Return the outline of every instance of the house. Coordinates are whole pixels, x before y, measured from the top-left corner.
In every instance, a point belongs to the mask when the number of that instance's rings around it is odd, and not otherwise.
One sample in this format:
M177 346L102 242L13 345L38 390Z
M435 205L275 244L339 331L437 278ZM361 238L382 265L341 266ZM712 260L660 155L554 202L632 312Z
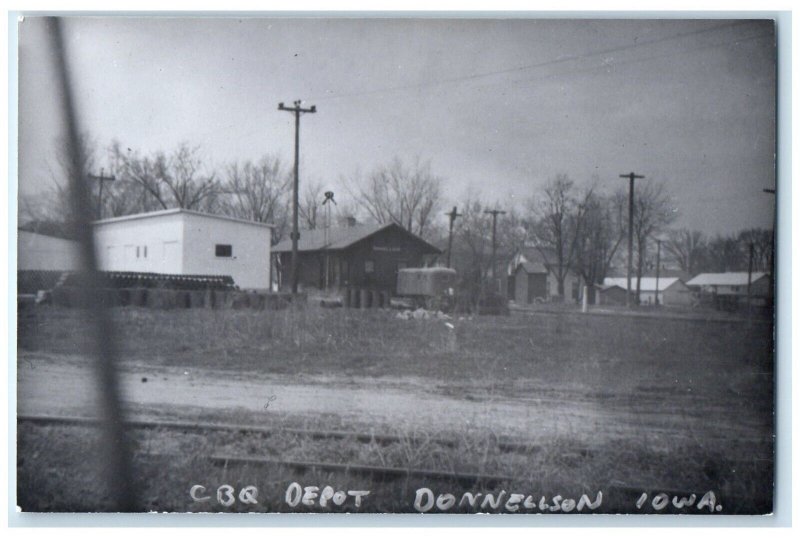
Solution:
M77 270L80 266L78 243L68 238L56 236L52 230L33 231L39 228L24 229L20 228L18 232L17 251L17 293L21 295L34 294L41 290L52 289L62 276L64 272Z
M701 273L687 282L687 286L699 294L701 298L707 297L729 303L739 303L747 301L748 291L748 277L750 280L750 298L756 304L768 304L773 292L771 279L769 274L764 272L754 272L750 275L746 272L726 272L724 273Z
M358 224L352 220L343 226L301 231L298 243L298 283L301 288L325 289L351 287L367 288L395 293L399 268L422 267L427 256L441 254L441 250L395 223L383 224ZM273 247L274 261L280 287L284 289L291 285L290 273L292 249L292 241L288 238Z
M106 271L125 271L180 275L185 274L231 276L238 287L244 289L270 289L270 250L272 225L178 208L105 219L94 222L94 234L100 269Z
M18 250L17 265L18 271L72 271L79 268L79 256L78 245L76 241L60 237L19 229L17 246Z
M658 303L667 306L690 306L693 301L692 293L689 287L678 277L642 277L639 289L640 294L639 299L641 304L656 305L656 288L658 291ZM599 289L598 298L598 304L625 304L625 291L627 287L627 277L606 277ZM634 298L637 288L637 280L634 276L631 280L631 293Z
M529 246L525 246L514 255L508 265L507 271L509 298L514 300L517 304L529 304L538 299L550 301L558 298L557 259L552 249ZM582 278L572 270L568 270L564 277L564 299L579 302L582 298ZM524 274L528 276L521 276L523 282L517 282L517 274ZM529 296L531 288L534 294ZM542 268L547 273L542 273Z

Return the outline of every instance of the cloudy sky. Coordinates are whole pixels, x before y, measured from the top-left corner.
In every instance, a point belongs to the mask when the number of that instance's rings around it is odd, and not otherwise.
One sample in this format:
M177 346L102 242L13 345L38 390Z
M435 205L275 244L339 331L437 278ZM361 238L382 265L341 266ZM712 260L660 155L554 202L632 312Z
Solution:
M517 204L538 190L547 179L563 172L578 183L596 182L609 191L625 183L618 174L634 171L667 184L680 216L676 224L725 234L749 226L771 226L774 200L761 189L774 186L775 102L774 32L771 22L724 20L627 20L262 19L88 18L68 19L65 32L83 129L102 147L112 140L145 153L171 149L184 141L201 146L210 166L277 153L290 163L293 156L293 116L277 110L277 103L302 99L305 106L316 105L319 113L303 116L301 129L302 179L311 178L337 191L337 200L346 196L340 179L395 158L430 160L434 173L445 178L446 194L455 203L471 191L501 206ZM22 195L47 189L61 123L48 40L43 21L29 18L20 24L19 184Z

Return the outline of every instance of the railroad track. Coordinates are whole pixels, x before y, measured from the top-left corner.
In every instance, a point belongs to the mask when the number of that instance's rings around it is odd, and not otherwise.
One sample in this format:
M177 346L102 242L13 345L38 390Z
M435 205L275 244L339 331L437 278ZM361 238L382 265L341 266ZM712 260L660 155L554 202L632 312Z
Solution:
M367 476L389 480L412 478L450 481L467 488L479 485L489 488L501 487L507 489L513 485L525 483L525 478L518 476L499 475L439 470L316 461L288 460L228 454L213 454L205 457L211 463L224 466L243 465L290 468L299 471L317 471ZM288 433L313 439L348 439L364 443L378 443L384 445L415 440L396 435L329 430L315 430L291 428L273 428L242 424L225 424L191 421L159 421L135 419L126 421L128 428L153 429L166 429L197 432L222 431L236 433L254 433L263 435L284 434ZM636 500L643 493L649 493L651 497L658 494L681 497L687 494L686 490L672 486L661 487L627 484L617 482L608 485L604 490ZM100 424L99 418L43 415L17 415L18 422L51 425L95 426ZM497 447L507 451L520 451L535 452L542 449L538 446L508 439L497 439ZM444 446L456 446L459 441L443 438L427 438L425 442L434 442ZM149 457L170 459L181 455L176 453L147 453ZM748 501L741 498L730 498L726 500L735 506ZM592 456L593 451L583 450L584 454ZM731 465L743 463L738 461L730 461Z
M423 440L398 435L332 430L316 430L293 428L274 428L243 424L226 424L192 421L160 421L136 419L130 419L125 421L128 427L153 429L160 428L190 431L221 431L235 433L245 433L269 435L278 434L291 434L317 440L322 439L347 439L364 443L374 443L385 445L403 442L419 442ZM45 415L18 415L18 421L46 424L85 425L95 425L99 423L99 419L88 417ZM540 446L525 441L504 436L497 436L496 445L501 452L514 452L533 453L541 450ZM459 440L440 437L425 438L424 441L451 448L458 445ZM590 449L581 449L577 451L584 455L591 453Z
M521 478L509 476L437 470L313 461L283 460L249 456L215 454L206 457L211 463L225 465L258 465L287 467L297 470L313 470L367 475L389 479L408 478L419 478L451 480L463 485L483 484L490 487L499 484L519 482ZM225 424L191 421L159 421L134 419L125 421L128 428L145 429L170 429L178 431L206 432L215 431L264 435L291 434L317 440L347 439L363 443L376 443L382 445L404 442L419 442L424 440L394 435L331 430L315 430L291 428L272 428L260 426L239 424ZM40 415L18 415L17 421L47 425L98 426L101 420L91 417ZM535 452L542 449L538 445L498 438L496 446L503 452ZM447 447L456 447L458 440L442 438L427 438L423 441ZM151 453L155 457L175 457L175 454Z

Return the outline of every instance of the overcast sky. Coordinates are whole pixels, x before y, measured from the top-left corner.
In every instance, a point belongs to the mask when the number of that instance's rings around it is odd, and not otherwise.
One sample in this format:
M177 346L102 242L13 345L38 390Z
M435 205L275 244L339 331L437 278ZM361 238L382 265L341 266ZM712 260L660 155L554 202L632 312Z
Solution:
M277 110L277 103L303 99L305 106L316 105L319 113L303 116L301 130L301 180L313 179L336 191L338 200L346 197L340 178L385 163L394 158L431 160L433 171L444 178L448 200L458 202L469 190L504 208L534 194L547 179L563 172L580 184L596 179L608 191L626 182L618 174L634 171L653 181L666 182L679 212L678 225L727 234L749 226L771 227L774 199L761 189L774 186L775 104L774 30L771 21L586 20L256 19L88 18L69 19L64 26L82 126L101 147L113 140L144 153L175 148L182 141L200 145L210 166L277 153L289 164L293 158L293 116ZM22 195L47 188L60 125L48 38L41 20L27 18L20 26L20 139L19 182Z

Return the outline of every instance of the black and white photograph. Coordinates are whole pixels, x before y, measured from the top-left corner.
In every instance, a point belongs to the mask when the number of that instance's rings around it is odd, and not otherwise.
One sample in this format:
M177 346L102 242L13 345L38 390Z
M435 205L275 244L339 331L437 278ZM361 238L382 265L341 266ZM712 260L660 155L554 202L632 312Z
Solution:
M778 152L778 29L769 17L607 16L327 14L75 14L28 14L17 18L17 177L8 253L16 259L15 389L15 504L22 513L151 513L390 514L507 515L568 515L757 516L774 514L776 503L776 355Z

